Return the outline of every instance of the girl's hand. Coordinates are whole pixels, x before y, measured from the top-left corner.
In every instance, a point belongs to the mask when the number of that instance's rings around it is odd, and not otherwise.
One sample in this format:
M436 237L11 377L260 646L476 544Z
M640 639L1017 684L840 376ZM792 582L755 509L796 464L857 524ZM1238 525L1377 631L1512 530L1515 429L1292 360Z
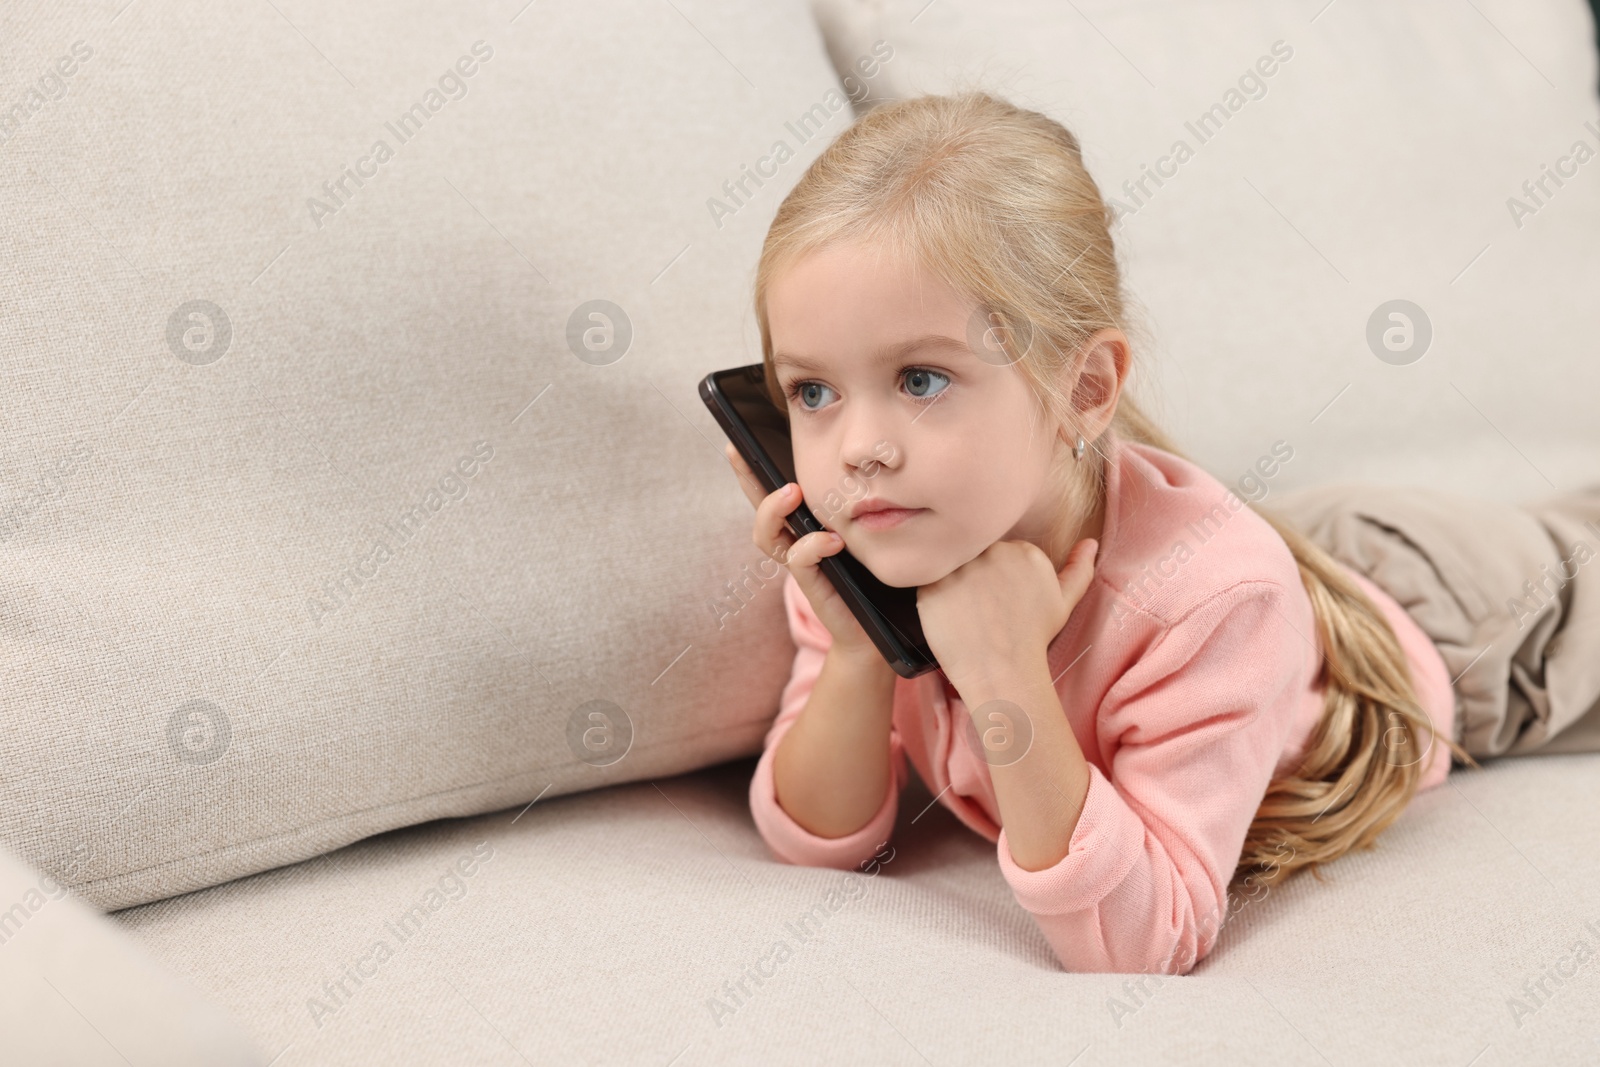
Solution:
M786 566L841 652L854 653L881 660L881 655L828 578L820 572L817 561L844 548L842 539L831 531L812 532L797 540L787 527L785 519L804 499L796 482L769 494L763 494L759 480L729 441L724 450L747 497L756 508L752 540L767 556Z
M1064 626L1092 580L1098 545L1093 539L1082 539L1073 547L1060 574L1054 572L1048 555L1027 541L999 541L945 577L918 588L917 607L927 642L952 686L964 694L985 683L999 683L1043 662L1049 645Z

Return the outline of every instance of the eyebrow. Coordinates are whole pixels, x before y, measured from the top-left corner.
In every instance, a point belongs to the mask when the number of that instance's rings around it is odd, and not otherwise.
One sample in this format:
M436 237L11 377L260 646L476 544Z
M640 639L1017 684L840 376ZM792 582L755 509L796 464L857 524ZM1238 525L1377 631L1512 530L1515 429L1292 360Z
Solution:
M879 365L896 361L916 350L930 348L970 352L970 346L965 342L940 334L932 334L883 346L874 354L873 363ZM785 353L775 353L774 358L774 367L790 367L801 370L819 371L825 369L819 361Z

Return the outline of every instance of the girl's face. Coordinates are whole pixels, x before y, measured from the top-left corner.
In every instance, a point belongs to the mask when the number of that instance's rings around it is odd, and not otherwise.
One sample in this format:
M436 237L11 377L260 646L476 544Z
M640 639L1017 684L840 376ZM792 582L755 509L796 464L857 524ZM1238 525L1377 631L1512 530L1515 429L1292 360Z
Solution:
M893 587L916 587L939 580L1002 539L1030 540L1047 552L1058 504L1046 481L1061 440L1020 370L987 353L981 359L968 344L978 307L915 265L862 245L832 245L805 257L776 277L769 287L766 307L778 381L786 396L799 486L810 509L876 577ZM913 511L909 514L854 514L862 505L878 500Z

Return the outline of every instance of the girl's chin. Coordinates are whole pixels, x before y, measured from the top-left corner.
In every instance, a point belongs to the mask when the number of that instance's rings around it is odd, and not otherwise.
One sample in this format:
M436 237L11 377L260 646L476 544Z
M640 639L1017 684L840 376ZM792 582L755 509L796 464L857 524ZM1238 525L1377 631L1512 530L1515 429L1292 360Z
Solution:
M905 551L891 551L869 556L857 555L857 559L885 585L896 588L914 588L931 583L951 572L947 568L943 568L934 563L907 558L912 554Z

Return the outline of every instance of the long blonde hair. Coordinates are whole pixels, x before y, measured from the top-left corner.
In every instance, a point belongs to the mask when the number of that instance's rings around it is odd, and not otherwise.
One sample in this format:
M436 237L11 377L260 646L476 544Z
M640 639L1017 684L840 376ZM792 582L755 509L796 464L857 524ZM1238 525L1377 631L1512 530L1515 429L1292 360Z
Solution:
M754 299L769 387L780 410L786 408L775 373L765 297L774 277L796 259L835 242L862 242L908 256L975 301L1014 338L1025 323L1033 343L1012 357L1042 405L1069 423L1075 407L1058 384L1092 333L1112 327L1135 336L1110 232L1115 218L1085 167L1076 137L1059 122L976 89L879 104L856 120L809 167L779 207L766 237L757 270ZM1323 712L1296 773L1272 780L1247 834L1229 889L1245 883L1268 888L1301 867L1317 867L1370 842L1396 819L1414 794L1426 763L1412 754L1431 751L1433 727L1418 698L1396 635L1381 612L1330 555L1269 511L1251 504L1288 545L1311 601L1324 654L1318 677L1326 692ZM1092 448L1081 461L1057 463L1062 515L1086 515L1105 492L1105 456ZM1116 434L1188 458L1123 391L1111 424ZM1464 764L1478 765L1452 738L1440 738Z

